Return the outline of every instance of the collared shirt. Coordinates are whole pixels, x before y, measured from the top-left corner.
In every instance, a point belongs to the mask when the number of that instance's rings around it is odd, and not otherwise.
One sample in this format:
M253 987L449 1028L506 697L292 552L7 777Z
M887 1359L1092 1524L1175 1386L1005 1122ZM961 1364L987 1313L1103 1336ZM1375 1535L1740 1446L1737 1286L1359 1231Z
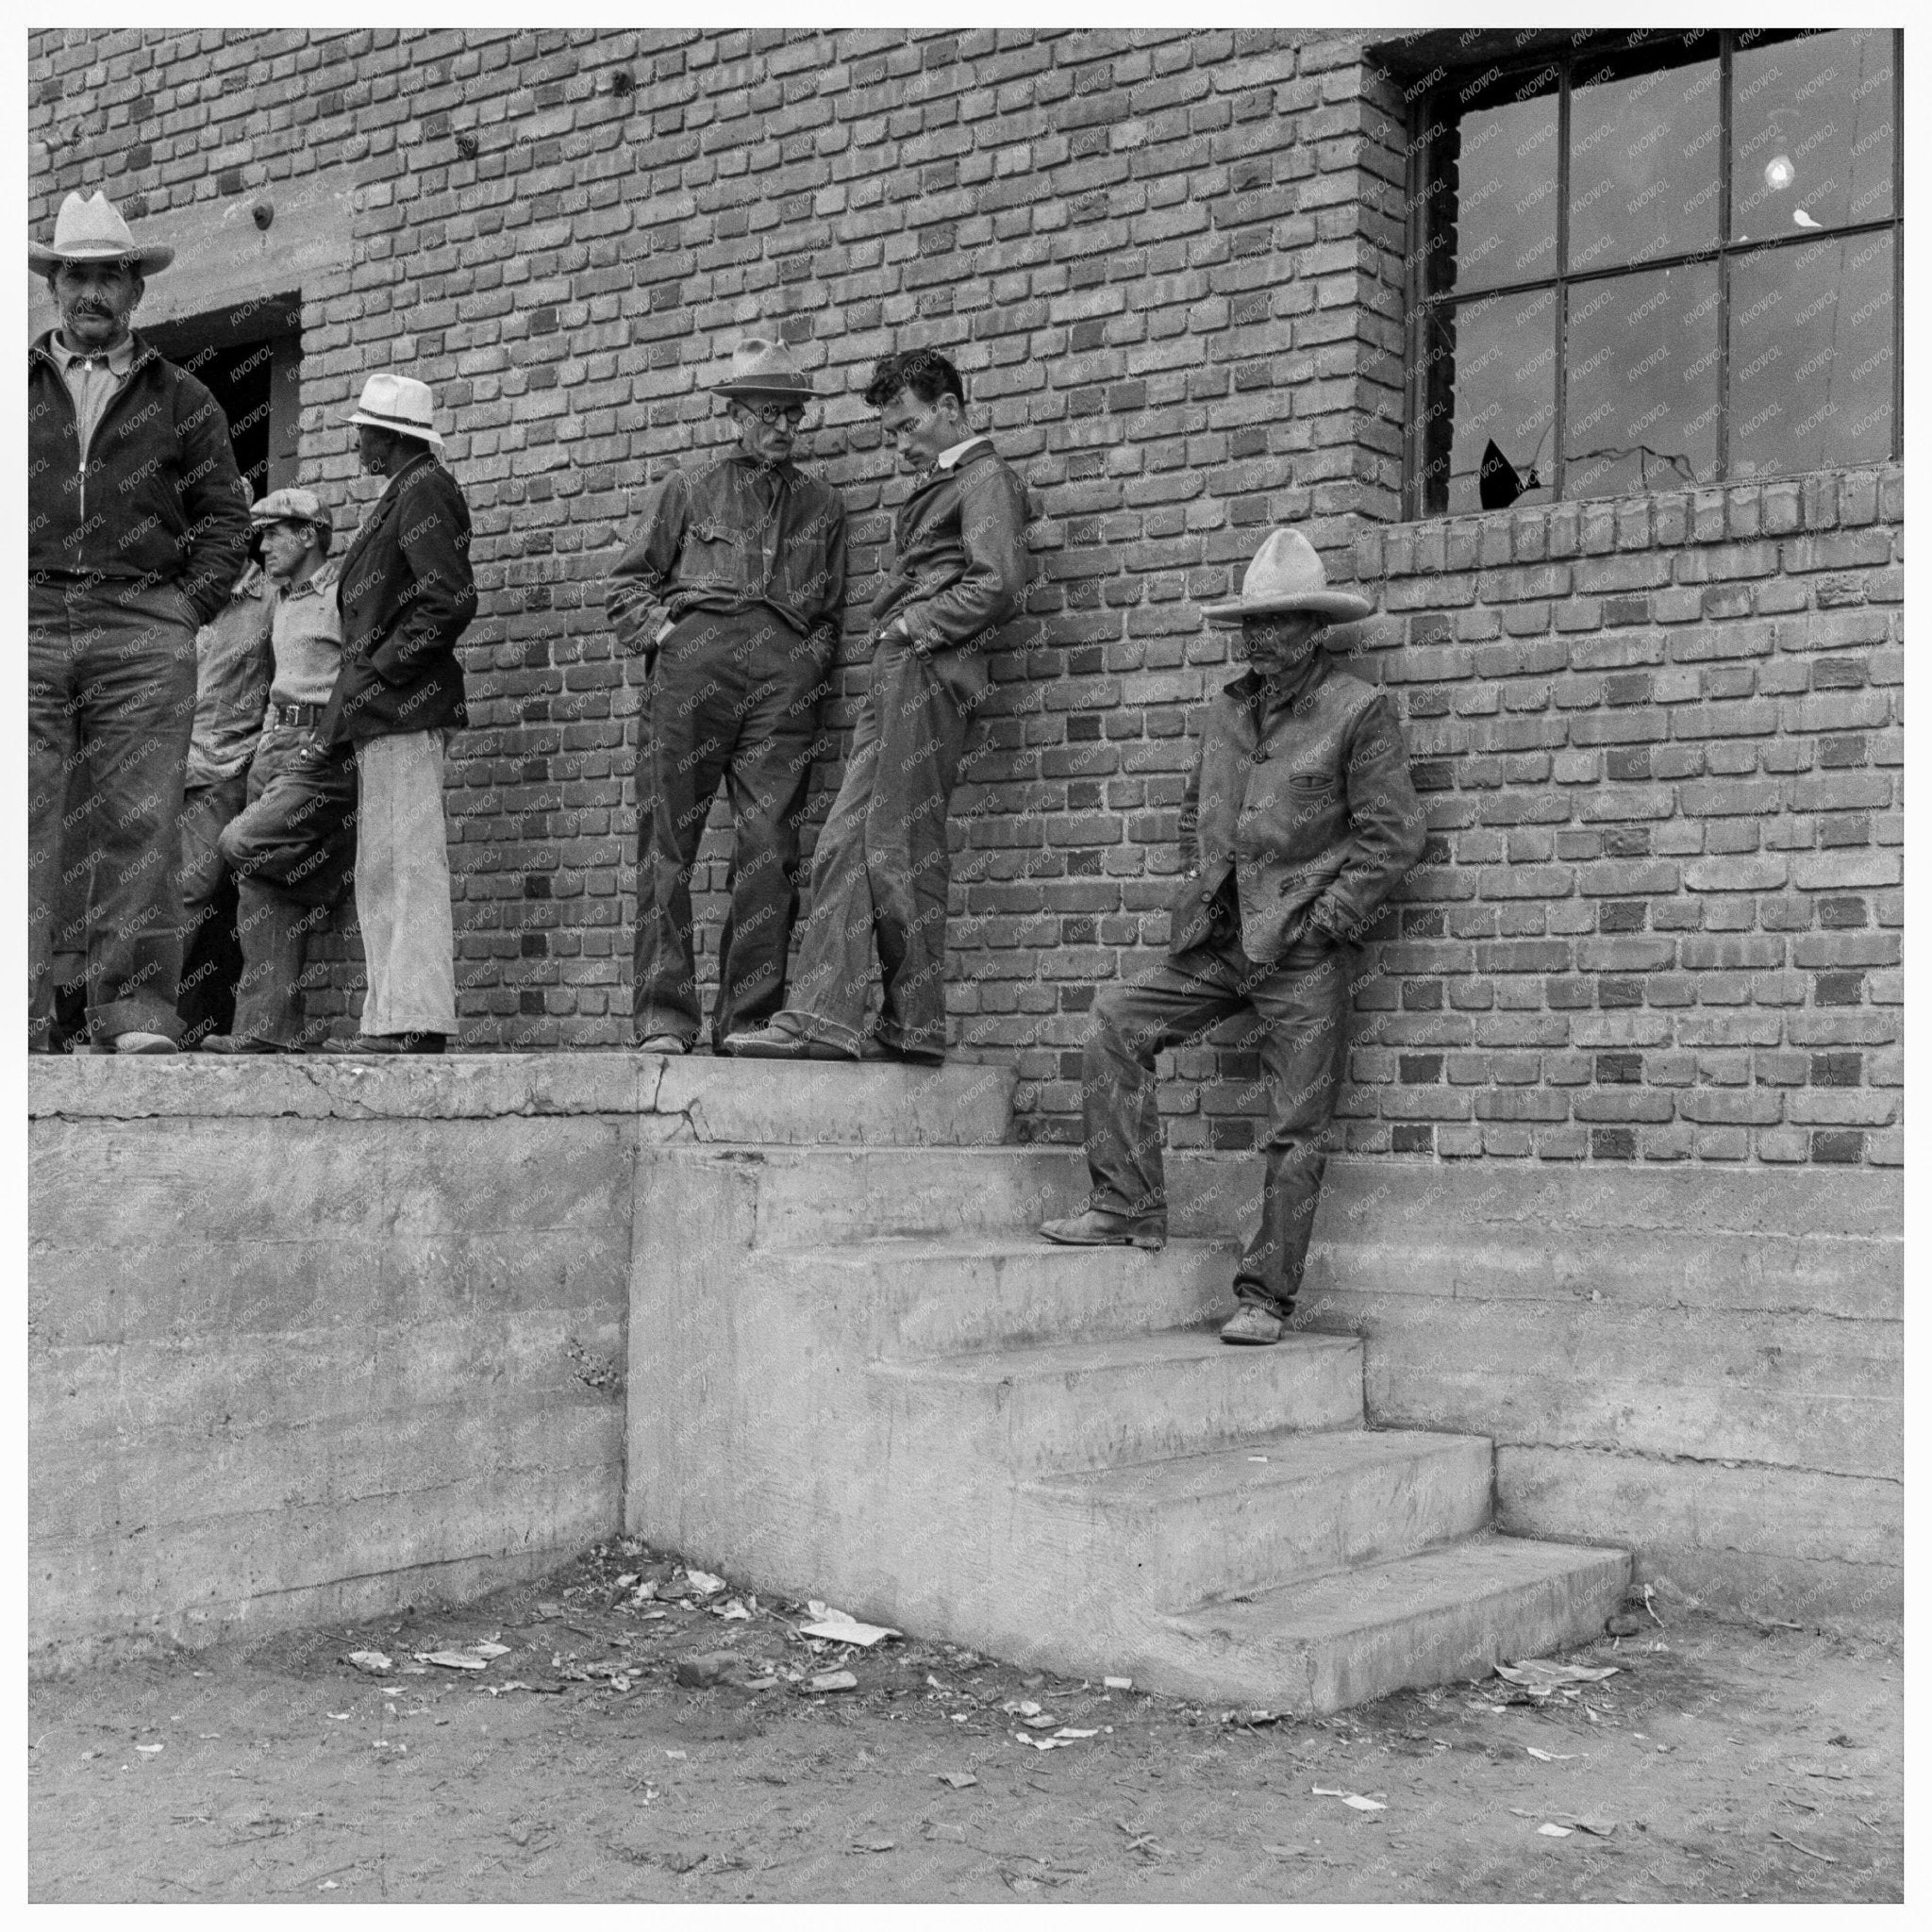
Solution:
M651 632L695 610L734 613L765 606L796 633L813 639L829 654L842 622L846 570L844 506L838 491L789 462L771 466L735 453L694 472L673 471L646 494L636 537L613 568L606 606L620 641L630 650L648 648Z
M325 705L334 688L340 667L342 643L341 620L335 594L341 562L328 559L306 582L279 591L275 599L272 629L275 667L271 698L277 705Z
M942 470L951 470L958 462L965 452L977 443L989 441L983 434L974 434L950 446L936 458L934 467Z
M267 578L258 565L251 564L235 585L224 608L196 633L196 701L186 775L190 788L238 776L248 768L261 727L268 675L271 599Z
M93 434L110 401L129 375L135 358L135 344L131 332L104 355L75 351L67 346L58 329L53 332L49 344L73 397L76 415L80 455L85 462Z

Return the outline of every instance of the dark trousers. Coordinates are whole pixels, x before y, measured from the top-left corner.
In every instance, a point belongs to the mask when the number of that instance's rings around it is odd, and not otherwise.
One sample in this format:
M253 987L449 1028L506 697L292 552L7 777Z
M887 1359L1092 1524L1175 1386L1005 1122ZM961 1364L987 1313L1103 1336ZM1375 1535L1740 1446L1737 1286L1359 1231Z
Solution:
M1085 1048L1083 1076L1085 1136L1094 1206L1136 1213L1164 1210L1165 1192L1153 1065L1159 1050L1198 1037L1219 1022L1242 1015L1260 1056L1269 1108L1260 1225L1239 1261L1234 1287L1237 1297L1283 1314L1291 1307L1301 1282L1325 1162L1324 1143L1345 1069L1345 1028L1355 949L1313 944L1264 964L1247 959L1232 931L1223 927L1208 944L1163 961L1094 1000L1095 1024Z
M883 994L877 1038L892 1047L943 1052L946 1043L945 980L949 858L945 823L976 700L987 685L984 664L955 651L929 658L904 643L885 641L875 649L870 691L858 719L843 780L813 857L812 898L786 1018L805 1034L851 1050L862 1041L874 956Z
M90 585L51 579L30 587L27 651L29 1041L35 1046L47 1044L53 995L53 929L58 916L62 873L94 860L88 909L88 1024L96 1042L136 1031L180 1038L175 1008L182 958L178 861L180 813L196 690L195 624L185 596L168 585L142 589L108 579Z
M236 891L219 847L220 834L244 807L247 778L245 769L228 777L188 786L184 795L180 839L183 966L177 1006L184 1047L226 1025L232 1013L236 981L242 967L235 929Z
M284 727L263 733L248 773L246 807L221 833L220 851L239 883L238 928L242 957L233 1024L233 1033L292 1048L321 1034L304 1024L302 991L309 938L325 928L351 878L355 851L356 769L353 758L339 755L319 769L294 763L294 753L312 738L308 730Z
M639 844L633 1011L635 1035L672 1034L691 1041L701 1030L690 882L714 794L724 783L734 821L734 848L727 882L729 906L719 939L719 988L711 1028L714 1044L732 1032L762 1026L780 1007L787 956L797 910L800 825L824 682L822 661L812 644L763 609L729 615L695 612L672 628L658 650L648 691L638 768Z

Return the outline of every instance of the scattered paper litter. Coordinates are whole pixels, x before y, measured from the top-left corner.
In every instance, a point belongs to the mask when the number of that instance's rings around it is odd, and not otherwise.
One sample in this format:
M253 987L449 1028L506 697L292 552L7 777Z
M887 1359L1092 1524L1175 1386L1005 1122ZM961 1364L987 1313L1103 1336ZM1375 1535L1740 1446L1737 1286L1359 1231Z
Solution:
M1562 1754L1550 1752L1535 1746L1525 1746L1526 1753L1533 1758L1544 1762L1563 1761L1575 1758L1579 1754Z
M1337 1788L1312 1787L1312 1795L1328 1795L1340 1797L1353 1808L1364 1811L1378 1811L1388 1808L1385 1804L1360 1794Z
M1262 1848L1265 1853L1277 1857L1286 1857L1309 1856L1309 1847L1298 1844L1278 1845L1266 1843Z
M815 1692L826 1692L858 1689L858 1679L850 1671L833 1671L816 1674L810 1678L808 1688Z
M1548 1659L1534 1658L1522 1660L1513 1665L1498 1664L1494 1673L1506 1681L1531 1690L1533 1694L1546 1695L1560 1686L1600 1681L1620 1673L1617 1666L1594 1667L1563 1663Z
M392 1658L378 1650L359 1650L349 1654L346 1660L360 1673L372 1675L382 1675L390 1674L393 1668Z
M481 1671L487 1668L487 1660L472 1653L447 1650L414 1654L419 1662L455 1669Z
M799 1626L803 1635L868 1647L887 1638L902 1635L897 1629L861 1623L842 1611L816 1600L808 1600L807 1608L814 1621Z
M968 1788L979 1784L976 1775L969 1773L941 1772L931 1774L936 1778L956 1790Z
M1540 1824L1538 1828L1540 1835L1560 1838L1572 1835L1570 1828L1555 1824L1546 1822Z
M725 1588L725 1580L722 1577L695 1570L688 1570L685 1574L685 1582L698 1594L708 1595Z
M1090 1739L1099 1735L1098 1729L1083 1729L1062 1726L1054 1733L1055 1738L1062 1740L1079 1740Z
M713 1607L711 1613L728 1621L752 1620L753 1612L741 1599L731 1598L721 1606Z
M471 1654L485 1659L509 1654L511 1647L492 1641L475 1643L463 1647Z
M1039 1703L1031 1700L1009 1700L1000 1707L1005 1713L1026 1718L1037 1716L1041 1711L1041 1707Z
M1133 1678L1126 1676L1108 1676L1103 1679L1104 1688L1109 1690L1130 1690L1133 1687Z
M158 1754L164 1750L164 1744L157 1742L152 1744L139 1744L135 1747L138 1752L146 1755L154 1755Z
M1015 1740L1042 1752L1057 1748L1071 1748L1071 1740L1056 1738L1043 1738L1024 1733L1013 1733Z
M1608 1837L1614 1834L1618 1828L1616 1821L1574 1815L1565 1814L1568 1824L1592 1836Z

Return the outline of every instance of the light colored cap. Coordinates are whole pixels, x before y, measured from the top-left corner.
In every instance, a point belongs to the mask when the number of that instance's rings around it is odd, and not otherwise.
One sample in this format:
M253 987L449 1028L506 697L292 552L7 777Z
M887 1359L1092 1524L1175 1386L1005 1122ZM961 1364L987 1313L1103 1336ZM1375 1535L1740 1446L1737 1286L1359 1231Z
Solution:
M758 337L746 337L734 350L728 375L711 386L715 393L730 396L752 394L805 399L813 395L811 378L800 368L791 348L783 342Z
M325 537L333 530L330 512L313 491L301 487L288 487L271 492L252 507L250 516L251 524L258 526L279 523L300 523L311 525Z
M347 419L350 423L390 430L442 447L442 440L433 426L434 408L430 387L416 378L389 372L378 372L367 377L357 408Z
M1250 617L1304 612L1333 621L1352 621L1371 615L1373 604L1354 592L1328 590L1322 558L1308 541L1297 530L1283 527L1271 532L1246 571L1239 601L1207 606L1202 613L1210 625L1232 626Z
M97 190L90 198L70 192L58 210L51 247L29 242L29 272L44 275L64 262L94 262L127 261L144 275L165 269L174 259L175 250L171 246L137 242L121 212Z

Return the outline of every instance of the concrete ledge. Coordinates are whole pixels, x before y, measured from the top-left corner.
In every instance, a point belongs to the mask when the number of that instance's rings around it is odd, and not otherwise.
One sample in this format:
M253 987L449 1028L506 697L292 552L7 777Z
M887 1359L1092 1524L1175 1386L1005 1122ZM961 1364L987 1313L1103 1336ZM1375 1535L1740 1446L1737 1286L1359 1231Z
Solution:
M1006 1133L1014 1077L1009 1068L958 1062L933 1069L877 1063L740 1061L614 1051L375 1058L282 1056L226 1060L200 1055L142 1057L72 1056L29 1058L29 1119L100 1120L253 1118L444 1120L609 1114L650 1122L641 1131L658 1141L996 1145Z

